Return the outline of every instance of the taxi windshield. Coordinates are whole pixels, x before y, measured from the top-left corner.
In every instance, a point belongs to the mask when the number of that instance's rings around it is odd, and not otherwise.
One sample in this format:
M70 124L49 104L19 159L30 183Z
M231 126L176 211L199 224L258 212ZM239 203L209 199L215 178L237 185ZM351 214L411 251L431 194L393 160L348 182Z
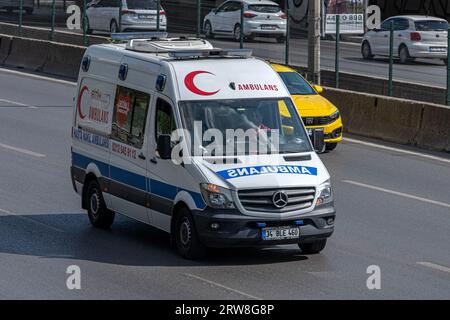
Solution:
M199 149L201 155L215 156L226 155L248 155L268 153L272 154L303 153L312 151L310 140L290 98L274 98L272 99L242 99L195 101L186 101L180 102L180 112L184 129L190 134L191 140L190 146L192 155L199 155ZM212 150L206 147L211 144L213 139L217 148ZM219 154L219 150L224 154Z

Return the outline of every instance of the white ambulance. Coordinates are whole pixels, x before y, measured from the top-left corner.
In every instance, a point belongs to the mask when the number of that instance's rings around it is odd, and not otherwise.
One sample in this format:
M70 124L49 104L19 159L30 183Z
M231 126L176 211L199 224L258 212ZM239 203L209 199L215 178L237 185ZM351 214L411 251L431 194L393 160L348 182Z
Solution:
M82 208L86 209L91 223L97 228L110 228L117 212L170 233L173 244L182 256L189 259L203 257L208 247L257 246L297 244L305 255L320 252L333 232L335 213L330 175L314 150L323 148L323 132L313 132L310 138L282 81L268 63L252 56L250 51L217 49L203 39L169 38L159 33L140 39L133 39L133 35L120 36L125 42L92 46L87 49L81 65L75 102L72 133L72 156L71 175L74 189L81 197Z

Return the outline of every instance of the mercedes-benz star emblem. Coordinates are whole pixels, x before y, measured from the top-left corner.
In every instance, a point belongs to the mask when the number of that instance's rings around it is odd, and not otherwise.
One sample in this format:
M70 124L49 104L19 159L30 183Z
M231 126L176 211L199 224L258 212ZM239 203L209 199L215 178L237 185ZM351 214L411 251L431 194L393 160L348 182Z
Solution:
M272 197L272 201L275 207L280 209L285 207L288 203L288 196L285 192L281 191L277 191L279 192L275 192Z

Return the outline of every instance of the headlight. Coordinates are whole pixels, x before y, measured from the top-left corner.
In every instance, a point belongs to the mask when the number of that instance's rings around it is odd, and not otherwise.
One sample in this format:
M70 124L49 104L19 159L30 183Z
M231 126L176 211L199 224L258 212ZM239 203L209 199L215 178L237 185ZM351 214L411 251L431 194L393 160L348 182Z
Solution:
M322 206L329 203L333 201L333 194L332 187L329 179L326 182L319 186L318 191L319 195L316 201L316 207Z
M203 183L205 184L201 184L201 189L203 197L208 206L213 208L224 209L230 209L235 208L231 192L230 190L213 184Z
M341 112L337 111L328 117L330 117L330 119L335 120L336 120L340 117L340 113Z

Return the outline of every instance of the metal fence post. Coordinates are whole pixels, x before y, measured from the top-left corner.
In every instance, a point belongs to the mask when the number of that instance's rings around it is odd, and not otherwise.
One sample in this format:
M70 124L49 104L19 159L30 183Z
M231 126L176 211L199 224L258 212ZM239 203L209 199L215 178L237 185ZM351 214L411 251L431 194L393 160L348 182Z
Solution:
M56 0L52 0L52 17L51 34L51 40L54 40L55 24L56 12Z
M22 33L23 16L23 0L20 0L19 3L19 34L21 37Z
M87 25L88 21L86 13L86 7L87 1L85 0L83 0L83 43L86 47L88 45L87 32Z
M390 37L389 56L389 73L388 92L388 96L392 96L393 94L393 59L394 39L394 26L393 21L391 21L390 26Z
M240 48L242 49L244 45L244 3L242 3L240 14Z
M160 0L157 0L157 30L159 33L160 29L160 11L161 9Z
M201 19L201 0L197 0L197 35L196 33L197 38L199 38L201 33L201 24L202 26Z
M335 82L336 88L339 88L340 84L340 79L339 75L340 67L340 15L336 13L336 41L335 46L336 44L335 51Z
M123 12L123 4L122 0L119 0L119 32L122 32L122 28Z
M286 3L286 29L285 48L285 65L289 65L290 61L290 15L288 6Z
M449 63L450 55L450 28L447 30L448 34L448 39L447 58L446 62L447 66L447 91L446 104L450 106L450 67Z

